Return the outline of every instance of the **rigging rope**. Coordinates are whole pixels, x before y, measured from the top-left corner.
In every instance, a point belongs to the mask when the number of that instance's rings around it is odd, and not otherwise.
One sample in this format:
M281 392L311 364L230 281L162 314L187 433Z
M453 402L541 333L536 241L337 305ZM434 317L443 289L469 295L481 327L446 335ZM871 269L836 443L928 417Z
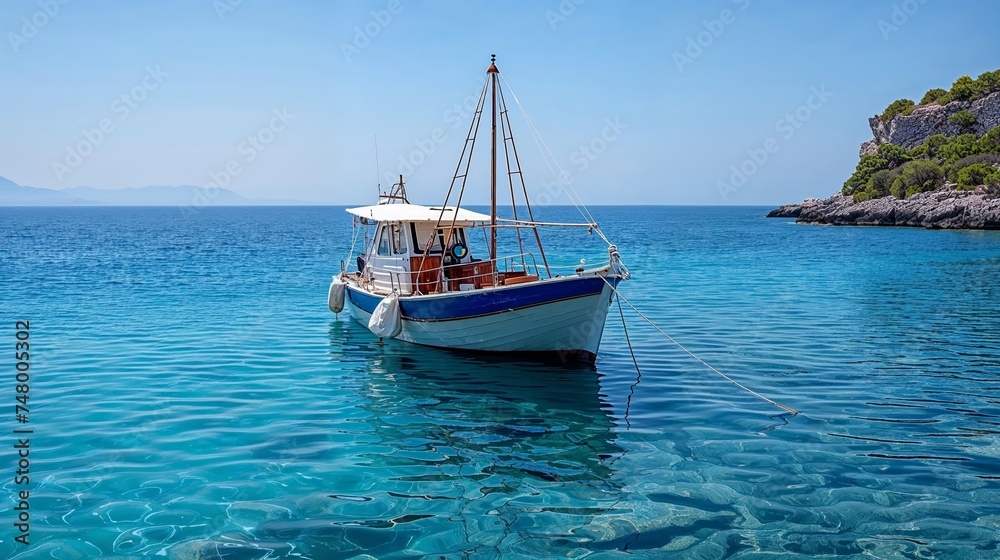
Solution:
M455 124L459 121L461 116L469 105L469 101L475 96L470 95L466 100L461 109L451 120L444 132L434 142L429 150L423 155L425 156L414 168L406 179L408 183L426 160L429 159L430 154L434 151L439 143L446 138L448 133ZM477 90L484 89L487 78L484 77L482 82L477 86Z
M794 415L799 414L798 410L782 404L748 388L715 368L689 350L659 327L626 298L605 278L600 276L611 288L614 292L617 298L623 301L656 330L683 351L707 368L741 389L775 406L785 410ZM629 343L630 352L631 350L631 344Z
M360 229L357 225L357 218L352 216L352 230L353 228L351 246L349 250L348 255L344 263L344 270L346 271L350 266L350 261L354 254L354 249L358 238L358 234Z
M571 202L584 219L592 223L597 223L573 186L566 173L562 168L527 114L513 89L507 81L501 72L500 77L506 86L522 115L535 142L542 154L546 164L553 175L566 192ZM607 244L611 245L610 241L603 233L600 228L596 226L595 230L598 234ZM553 162L558 170L558 175L552 166Z

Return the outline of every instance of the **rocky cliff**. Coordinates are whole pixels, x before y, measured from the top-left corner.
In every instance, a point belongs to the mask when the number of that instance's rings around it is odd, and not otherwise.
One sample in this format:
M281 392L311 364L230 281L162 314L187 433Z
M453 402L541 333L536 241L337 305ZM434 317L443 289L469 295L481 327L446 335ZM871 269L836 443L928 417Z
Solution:
M897 115L885 124L878 115L871 117L868 122L875 138L861 145L860 156L874 153L879 145L888 143L911 149L925 142L932 134L943 134L947 136L957 136L964 133L973 133L979 136L991 129L1000 125L1000 92L995 92L975 101L955 101L942 105L932 104L916 106L909 115ZM969 128L950 122L948 118L964 110L976 117L976 122Z
M1000 197L987 186L973 191L955 191L949 185L935 191L916 194L905 199L889 196L855 203L852 197L838 194L823 200L810 199L800 204L785 205L770 212L767 217L791 217L802 223L835 225L888 226L904 226L934 229L1000 229Z
M1000 70L984 73L974 80L967 76L959 77L948 91L938 88L927 91L919 105L908 99L895 100L884 112L869 119L873 139L862 144L858 165L839 193L824 200L809 199L802 203L783 206L769 213L767 217L794 217L798 222L837 225L902 226L950 229L1000 229Z

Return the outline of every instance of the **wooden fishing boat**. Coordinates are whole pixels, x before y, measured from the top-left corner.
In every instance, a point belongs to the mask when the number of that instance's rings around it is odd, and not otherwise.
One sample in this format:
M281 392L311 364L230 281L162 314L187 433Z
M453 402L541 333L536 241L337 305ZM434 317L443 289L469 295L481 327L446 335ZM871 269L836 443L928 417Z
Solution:
M576 266L565 274L554 274L543 248L540 230L547 227L578 227L607 240L592 217L583 223L553 223L536 221L520 168L494 55L489 68L453 181L442 206L426 206L409 203L402 177L387 194L380 194L378 204L348 209L358 227L375 228L370 240L353 264L342 263L340 273L333 278L328 295L330 309L337 313L344 309L376 335L428 346L487 352L553 353L564 359L595 361L615 287L630 276L615 246L608 241L608 261L597 267ZM488 102L491 116L490 214L480 213L461 207L479 124ZM497 217L497 130L498 120L506 158L507 180L510 186L512 219ZM515 237L519 251L510 255L498 255L498 233ZM488 254L472 254L469 241L476 230L486 234ZM515 201L515 185L524 197ZM453 194L457 194L456 205L447 205Z

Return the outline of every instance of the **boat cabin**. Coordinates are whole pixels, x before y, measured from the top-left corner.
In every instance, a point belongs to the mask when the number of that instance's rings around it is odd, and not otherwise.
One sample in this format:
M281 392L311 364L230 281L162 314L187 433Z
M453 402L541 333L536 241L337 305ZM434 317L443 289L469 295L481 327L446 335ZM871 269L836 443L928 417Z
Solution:
M385 204L347 209L363 223L374 227L374 232L364 253L357 258L358 279L367 283L371 291L384 293L397 292L401 295L433 294L471 290L538 280L537 274L529 274L530 263L522 256L500 258L501 265L498 271L497 259L479 258L471 253L469 241L474 229L488 227L491 216L454 207L430 207L405 203L401 204Z

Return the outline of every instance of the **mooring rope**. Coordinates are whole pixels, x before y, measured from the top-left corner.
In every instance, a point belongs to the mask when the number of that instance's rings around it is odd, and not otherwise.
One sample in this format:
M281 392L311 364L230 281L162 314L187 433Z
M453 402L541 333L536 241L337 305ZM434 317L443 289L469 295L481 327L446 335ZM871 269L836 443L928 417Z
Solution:
M636 380L630 387L629 395L627 399L624 417L626 421L626 428L630 430L630 423L629 416L631 401L634 395L635 388L639 383L641 379L641 371L632 347L625 320L621 304L621 298L615 290L615 298L618 306L624 333L630 352L632 360L637 372L637 376Z
M707 368L741 389L775 406L785 410L796 416L799 411L769 398L743 385L717 369L689 350L679 342L665 332L643 313L617 290L607 279L602 276L601 277L611 288L617 297L624 302L661 334L683 351ZM631 344L629 341L629 346L630 352L632 351Z

